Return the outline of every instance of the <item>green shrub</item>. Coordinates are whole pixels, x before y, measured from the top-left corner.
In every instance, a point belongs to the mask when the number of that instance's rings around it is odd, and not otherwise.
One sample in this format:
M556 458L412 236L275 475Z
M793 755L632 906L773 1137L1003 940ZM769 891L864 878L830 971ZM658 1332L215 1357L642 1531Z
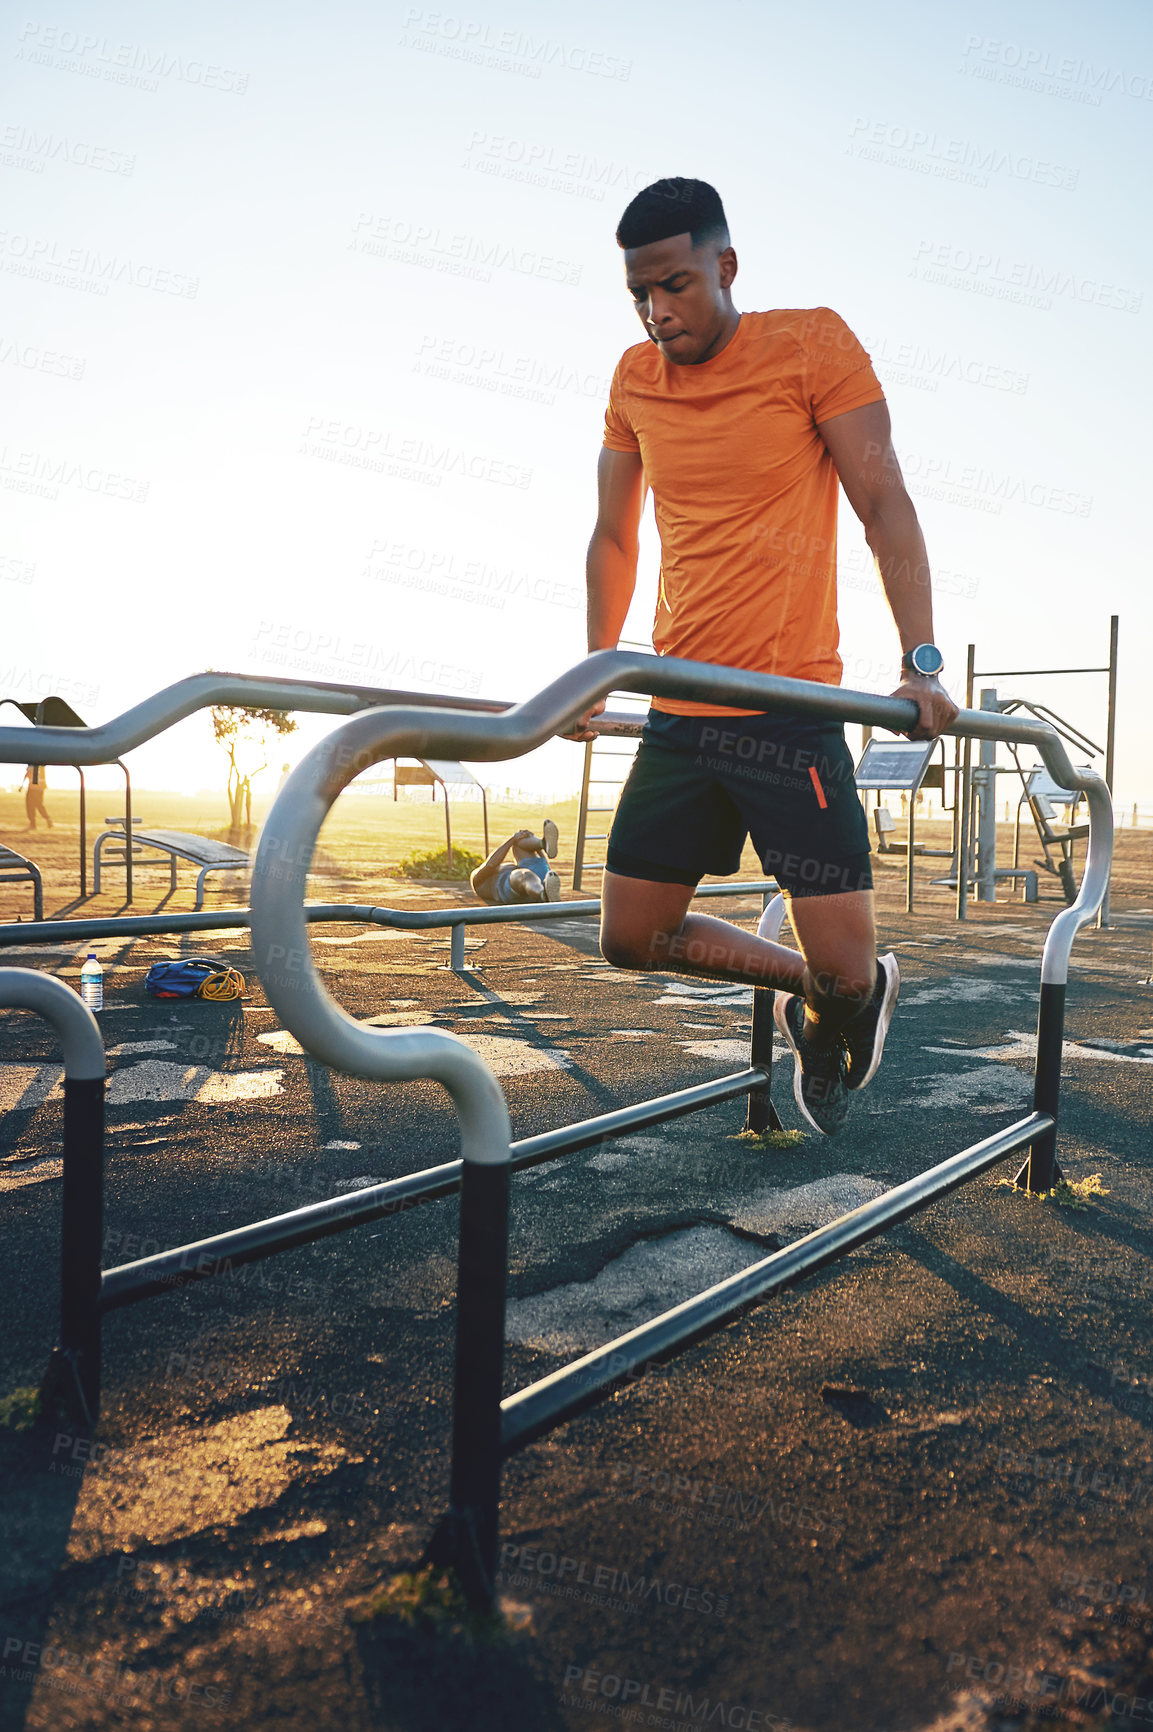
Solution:
M483 864L484 857L459 846L454 846L450 865L447 849L417 851L407 856L398 863L396 869L397 875L418 880L467 880L473 870Z
M43 1404L39 1388L34 1385L15 1389L7 1395L0 1398L0 1426L15 1430L24 1430L32 1426L40 1416Z
M1081 1211L1089 1210L1093 1205L1092 1199L1112 1194L1101 1184L1102 1174L1097 1173L1080 1180L1060 1179L1050 1190L1037 1193L1022 1190L1022 1194L1039 1201L1048 1201L1057 1205ZM1016 1188L1012 1179L999 1178L997 1184L1009 1188Z
M451 1567L428 1565L394 1575L375 1596L352 1612L353 1623L368 1624L380 1621L419 1632L424 1635L471 1643L477 1641L503 1645L510 1631L500 1609L486 1615L470 1608L455 1572Z

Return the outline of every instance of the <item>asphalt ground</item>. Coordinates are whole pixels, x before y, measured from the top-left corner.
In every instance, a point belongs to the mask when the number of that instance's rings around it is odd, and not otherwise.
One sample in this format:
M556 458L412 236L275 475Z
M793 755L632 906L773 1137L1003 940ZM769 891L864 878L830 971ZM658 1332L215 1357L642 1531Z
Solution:
M458 1205L448 1198L113 1314L105 1321L104 1404L95 1439L20 1421L20 1392L39 1383L55 1333L59 1246L59 1065L50 1031L28 1015L2 1016L0 1168L7 1280L0 1391L5 1396L0 1725L18 1727L534 1728L741 1726L879 1732L1153 1723L1151 1209L1153 1074L1149 837L1122 833L1112 930L1082 932L1073 951L1059 1160L1070 1178L1101 1177L1083 1210L1037 1201L1006 1186L1017 1158L627 1387L510 1461L503 1476L501 1590L512 1634L502 1643L428 1634L359 1613L393 1573L415 1562L447 1498ZM741 1100L513 1176L506 1389L513 1390L1017 1118L1028 1109L1039 950L1059 903L976 905L962 928L939 890L903 914L903 866L879 865L883 936L900 957L904 988L881 1071L839 1137L770 1150L741 1141ZM97 944L106 972L103 1026L110 1059L104 1261L109 1265L456 1156L449 1097L428 1081L383 1088L334 1074L295 1051L249 970L245 934ZM600 962L593 923L559 917L545 927L488 927L469 935L470 982L448 973L446 937L314 926L314 956L338 1001L377 1025L445 1027L474 1042L500 1075L519 1137L741 1068L747 1058L751 995L667 975L623 975ZM250 975L243 1006L149 1000L141 980L159 955L223 953ZM374 880L360 851L347 899L435 906L460 896ZM0 965L43 967L76 985L82 954L72 947L0 954ZM801 1124L780 1055L773 1091L786 1126ZM709 907L753 923L758 900Z

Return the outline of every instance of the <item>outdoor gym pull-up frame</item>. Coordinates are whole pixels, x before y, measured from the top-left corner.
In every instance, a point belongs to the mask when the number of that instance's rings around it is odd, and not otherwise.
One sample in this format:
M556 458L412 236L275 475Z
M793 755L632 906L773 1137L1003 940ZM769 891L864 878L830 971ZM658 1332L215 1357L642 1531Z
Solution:
M1010 1156L1029 1150L1015 1182L1036 1192L1054 1181L1065 986L1073 937L1100 905L1111 862L1112 808L1103 778L1073 768L1055 731L1041 722L987 712L961 712L952 733L1034 745L1059 785L1084 789L1091 817L1086 866L1078 897L1050 925L1042 961L1033 1111L1019 1120L694 1298L501 1401L510 1172L741 1094L760 1100L762 1124L770 1112L771 990L755 992L751 1066L743 1072L513 1144L505 1096L474 1049L445 1031L382 1030L356 1022L331 1000L311 963L303 892L319 830L331 806L355 776L386 756L431 754L483 761L518 756L565 729L611 688L866 722L901 732L917 719L911 702L667 658L601 651L530 700L502 714L431 713L413 705L353 716L304 758L282 790L266 823L252 878L252 926L254 963L272 1006L309 1054L342 1071L381 1082L432 1078L445 1084L460 1121L461 1159L111 1270L100 1270L103 1052L97 1072L88 1014L67 987L26 969L0 971L0 1005L26 1006L50 1017L65 1036L66 1095L61 1329L56 1386L93 1423L99 1396L100 1320L104 1312L459 1189L461 1205L450 1507L429 1544L429 1559L453 1564L474 1606L493 1605L502 1460L594 1403L643 1364L665 1360ZM83 1036L72 1027L78 1010L88 1019Z
M1012 871L998 873L995 868L996 836L995 756L988 747L982 754L982 764L973 767L968 736L959 739L953 768L959 790L955 800L953 844L957 919L966 919L970 880L973 876L973 788L979 784L983 796L976 822L978 861L976 877L991 901L996 876L1015 878L1023 874ZM1119 633L1119 615L1110 616L1108 661L1102 666L1051 668L976 669L976 645L967 646L965 700L968 710L973 706L977 681L992 678L1020 678L1107 675L1106 730L1104 781L1111 797L1113 788L1116 733ZM1098 752L1079 730L1071 730L1046 705L1027 705L1038 719L1051 720L1058 735ZM1097 914L1098 927L1109 925L1109 886L1107 881ZM982 693L982 707L998 707L996 692ZM1076 788L1080 783L1062 783L1054 777L1061 787ZM997 735L1001 739L1011 743L1010 735Z

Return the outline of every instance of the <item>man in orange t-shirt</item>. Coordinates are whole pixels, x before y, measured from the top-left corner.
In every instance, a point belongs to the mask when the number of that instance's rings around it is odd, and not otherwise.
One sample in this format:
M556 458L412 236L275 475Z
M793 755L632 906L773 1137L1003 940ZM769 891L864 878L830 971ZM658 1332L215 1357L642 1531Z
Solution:
M643 190L627 207L617 231L627 282L649 341L627 350L614 372L598 474L599 511L587 563L589 652L617 646L635 587L639 521L646 488L651 486L663 554L653 639L657 653L832 684L841 680L836 611L836 518L839 484L862 520L905 652L899 696L916 700L921 716L912 738L935 739L957 712L937 677L943 661L933 642L929 571L923 538L892 449L887 407L867 354L839 316L825 308L740 314L730 295L738 266L719 195L704 182L672 177ZM868 1084L877 1069L900 985L895 957L877 960L869 842L842 727L825 720L659 697L654 703L614 820L603 887L602 952L616 966L683 972L780 988L775 1018L795 1057L794 1095L805 1120L827 1135L841 1128L851 1092ZM746 835L786 894L801 954L688 908L701 876L736 872ZM587 740L600 705L572 731Z

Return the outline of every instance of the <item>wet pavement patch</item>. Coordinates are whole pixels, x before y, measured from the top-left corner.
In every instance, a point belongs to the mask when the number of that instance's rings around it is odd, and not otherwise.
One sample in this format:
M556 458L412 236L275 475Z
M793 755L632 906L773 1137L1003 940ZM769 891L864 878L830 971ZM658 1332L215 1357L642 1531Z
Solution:
M822 1401L848 1423L858 1428L882 1424L889 1418L886 1412L865 1390L825 1384L820 1391Z
M808 1232L833 1220L881 1194L887 1187L875 1179L848 1173L840 1173L791 1188L770 1187L758 1196L733 1199L727 1212L734 1225L746 1231L764 1235Z
M604 1344L762 1259L764 1249L719 1226L697 1226L637 1243L606 1265L591 1281L565 1284L529 1298L508 1301L505 1330L509 1340L564 1356Z

